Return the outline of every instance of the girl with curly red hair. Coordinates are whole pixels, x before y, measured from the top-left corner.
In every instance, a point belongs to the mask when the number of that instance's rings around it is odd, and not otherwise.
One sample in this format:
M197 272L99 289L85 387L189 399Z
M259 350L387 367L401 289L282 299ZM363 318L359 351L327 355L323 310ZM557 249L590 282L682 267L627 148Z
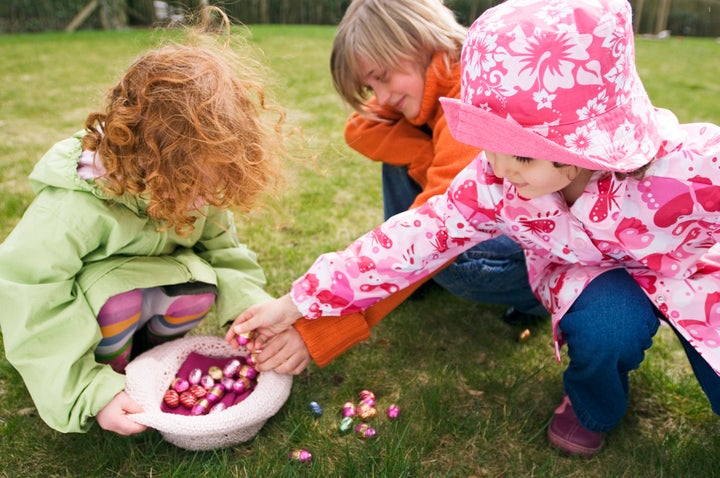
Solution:
M53 146L35 167L29 179L37 195L19 223L0 247L0 298L5 312L0 320L6 356L22 376L45 423L62 432L86 431L94 416L102 428L126 435L145 429L126 416L142 410L124 391L124 368L132 358L153 345L184 335L199 323L213 306L220 325L230 322L247 307L271 299L263 289L266 279L251 250L239 242L231 209L248 210L260 192L275 184L283 111L265 104L262 67L228 39L223 45L206 41L213 35L195 34L187 36L194 41L166 45L137 58L107 95L104 110L88 115L84 130ZM264 113L276 112L277 121Z

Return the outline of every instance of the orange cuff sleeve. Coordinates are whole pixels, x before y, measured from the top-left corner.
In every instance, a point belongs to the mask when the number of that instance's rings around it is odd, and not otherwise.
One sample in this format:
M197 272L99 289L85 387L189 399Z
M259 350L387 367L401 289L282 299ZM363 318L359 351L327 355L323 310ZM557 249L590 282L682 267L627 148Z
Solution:
M325 316L311 320L303 318L296 321L294 326L302 337L314 362L319 366L325 366L353 346L362 341L367 340L370 336L370 328L375 325L399 305L419 287L431 277L429 276L422 280L385 298L361 313L356 313L344 316Z

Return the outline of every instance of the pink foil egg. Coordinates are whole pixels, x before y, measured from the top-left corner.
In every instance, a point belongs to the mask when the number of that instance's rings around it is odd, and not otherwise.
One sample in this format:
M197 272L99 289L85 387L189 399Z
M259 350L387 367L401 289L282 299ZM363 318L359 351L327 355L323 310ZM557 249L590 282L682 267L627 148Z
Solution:
M207 413L210 407L209 401L205 398L201 398L201 399L197 401L194 405L191 410L191 414L196 416L201 415Z
M223 373L225 377L234 377L238 372L242 364L239 359L232 359L225 365L223 369Z
M247 356L246 357L246 361L248 365L253 366L253 367L257 365L257 357L262 351L262 349L257 349L253 351Z
M233 389L234 384L236 380L232 378L228 377L224 377L220 382L223 387L225 391L229 391Z
M215 380L211 376L206 374L201 377L201 379L200 384L207 390L211 389L216 384Z
M356 415L356 408L353 402L348 401L343 405L342 412L342 416L345 417L352 417Z
M217 413L226 409L226 405L222 402L217 403L211 407L208 413L212 414L213 413Z
M219 402L225 394L225 390L222 386L218 384L211 388L208 392L205 398L212 404Z
M394 404L391 404L387 409L387 417L391 419L395 419L399 416L400 410L398 406Z
M185 379L180 377L176 377L173 381L171 385L171 386L176 392L181 393L188 390L190 388L190 384L188 380Z
M376 436L376 430L365 423L359 423L355 428L356 433L363 438L370 438Z
M188 376L188 380L191 385L195 385L200 383L203 374L201 369L199 368L194 368L189 372Z
M376 402L376 398L374 393L368 390L363 390L358 394L360 402L365 403L371 407L374 407Z
M238 344L238 345L243 346L247 345L250 341L252 336L252 333L248 332L248 333L239 334L236 339Z
M291 451L289 456L290 460L295 461L302 463L306 463L312 460L312 454L308 451L303 449L296 449Z
M244 365L239 369L238 374L241 377L245 377L251 380L255 379L257 376L257 370L252 366L248 365Z
M239 377L234 383L232 389L235 393L239 395L251 389L252 385L250 380L244 377Z

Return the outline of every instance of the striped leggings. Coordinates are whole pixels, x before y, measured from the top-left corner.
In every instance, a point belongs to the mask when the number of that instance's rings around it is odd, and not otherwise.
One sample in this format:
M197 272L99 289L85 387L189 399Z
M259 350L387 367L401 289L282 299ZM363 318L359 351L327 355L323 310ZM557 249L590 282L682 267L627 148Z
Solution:
M131 358L153 346L182 336L198 324L207 314L215 301L216 293L208 290L209 285L198 291L189 286L179 294L167 287L156 287L144 289L136 289L113 296L104 304L99 313L97 319L103 337L95 351L96 362L110 365L116 371L122 373Z

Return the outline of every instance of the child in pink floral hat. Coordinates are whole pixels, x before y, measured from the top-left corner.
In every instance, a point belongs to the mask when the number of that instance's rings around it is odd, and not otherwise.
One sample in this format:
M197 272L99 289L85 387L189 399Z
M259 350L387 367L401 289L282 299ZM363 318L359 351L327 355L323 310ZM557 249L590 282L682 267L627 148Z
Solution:
M342 315L365 307L382 298L392 286L401 288L425 276L461 251L504 232L525 248L531 287L552 315L556 352L566 343L570 360L563 377L565 392L546 432L552 445L567 453L591 457L603 447L604 435L622 420L628 406L628 373L639 366L662 319L674 329L715 414L720 412L720 185L720 127L710 124L680 124L671 112L652 105L635 69L631 9L627 0L508 0L485 12L471 27L462 52L462 99L442 99L449 127L458 140L485 150L455 178L445 195L435 196L418 208L393 217L340 252L322 255L285 297L250 309L239 317L228 336L257 328L258 345L302 316ZM447 250L439 251L432 243L439 236L447 237Z

